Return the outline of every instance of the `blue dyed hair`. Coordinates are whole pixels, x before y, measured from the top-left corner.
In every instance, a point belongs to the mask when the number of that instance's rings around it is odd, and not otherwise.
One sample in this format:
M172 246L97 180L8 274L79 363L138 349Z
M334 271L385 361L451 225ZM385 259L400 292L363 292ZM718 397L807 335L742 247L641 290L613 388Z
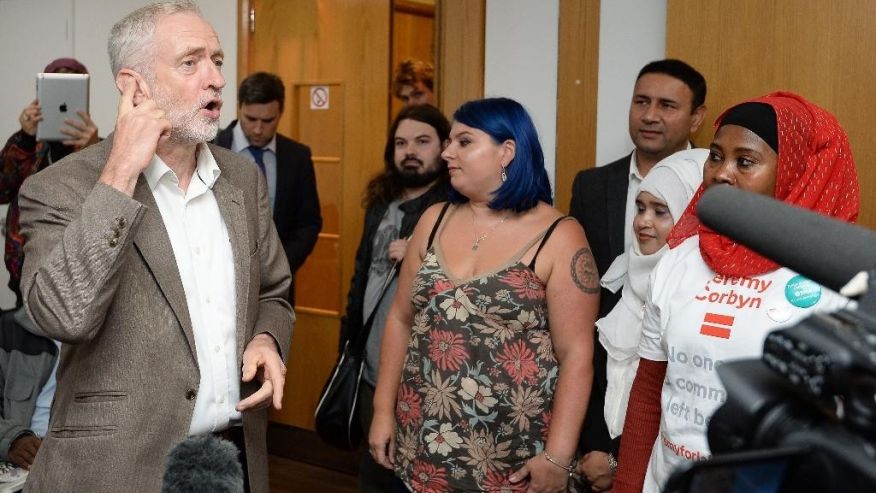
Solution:
M516 212L522 212L535 207L540 200L548 204L553 203L549 180L544 164L544 155L533 123L529 115L520 103L508 98L489 98L466 102L456 110L453 116L454 121L485 132L498 144L512 139L516 145L515 156L506 169L507 180L493 193L493 198L488 204L491 209L498 210L510 209ZM450 201L454 203L465 203L468 199L456 191L451 189Z

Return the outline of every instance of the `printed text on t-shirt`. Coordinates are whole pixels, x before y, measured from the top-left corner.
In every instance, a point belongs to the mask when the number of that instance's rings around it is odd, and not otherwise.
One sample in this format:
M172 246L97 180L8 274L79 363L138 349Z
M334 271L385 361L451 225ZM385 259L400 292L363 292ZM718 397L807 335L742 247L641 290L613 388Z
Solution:
M692 450L688 450L685 445L678 445L669 440L665 434L661 433L661 439L663 446L667 448L676 455L690 461L697 461L710 459L711 455L703 452Z
M717 274L708 281L701 292L695 296L696 300L713 304L728 305L738 309L761 308L762 299L760 295L764 294L772 285L774 281L748 277L733 277Z

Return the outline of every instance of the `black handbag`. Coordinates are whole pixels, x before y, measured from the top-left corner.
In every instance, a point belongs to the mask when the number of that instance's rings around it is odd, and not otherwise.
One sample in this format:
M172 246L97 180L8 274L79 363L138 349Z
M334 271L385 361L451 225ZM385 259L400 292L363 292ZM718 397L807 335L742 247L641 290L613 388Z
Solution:
M329 445L344 450L356 450L362 438L363 432L359 418L358 407L359 394L365 362L363 356L365 345L373 324L375 314L388 288L398 271L398 264L394 264L384 280L379 298L367 320L354 339L345 341L342 351L328 380L323 389L315 411L315 426L318 436Z

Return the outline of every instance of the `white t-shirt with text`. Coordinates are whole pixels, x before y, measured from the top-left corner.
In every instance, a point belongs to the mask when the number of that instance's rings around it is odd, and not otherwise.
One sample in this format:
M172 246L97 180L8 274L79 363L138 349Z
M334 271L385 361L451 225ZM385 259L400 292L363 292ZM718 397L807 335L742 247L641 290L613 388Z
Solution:
M698 236L694 236L668 252L652 271L650 295L646 301L639 355L652 361L667 361L667 371L661 395L661 417L659 434L653 447L643 492L658 492L677 466L689 461L704 460L710 457L706 434L709 418L726 399L726 392L716 372L717 367L730 360L760 357L766 335L776 329L792 325L814 312L831 312L846 307L851 301L785 268L756 276L736 278L716 274L705 264L700 253Z

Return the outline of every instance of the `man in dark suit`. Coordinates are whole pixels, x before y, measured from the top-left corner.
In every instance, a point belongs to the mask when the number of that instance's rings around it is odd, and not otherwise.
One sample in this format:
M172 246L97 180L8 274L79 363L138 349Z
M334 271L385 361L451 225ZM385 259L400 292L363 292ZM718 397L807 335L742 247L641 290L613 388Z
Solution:
M255 161L266 177L273 218L293 275L293 285L290 291L290 301L294 307L294 275L315 247L322 223L314 169L310 149L304 145L277 133L277 127L284 108L285 90L282 80L272 73L257 72L249 76L242 82L238 91L238 118L218 134L215 143Z
M604 166L587 169L578 173L573 184L570 212L584 227L600 276L604 274L616 257L628 249L632 241L632 221L635 214L635 198L640 181L656 163L674 153L690 147L690 136L698 130L705 116L706 82L702 75L684 61L668 59L648 63L638 74L629 110L629 133L635 147L632 153ZM594 383L580 444L581 452L585 453L580 467L596 492L608 489L612 484L619 441L610 439L603 415L606 386L606 353L599 341L594 340ZM602 288L599 317L605 316L620 299L620 291L614 293Z

